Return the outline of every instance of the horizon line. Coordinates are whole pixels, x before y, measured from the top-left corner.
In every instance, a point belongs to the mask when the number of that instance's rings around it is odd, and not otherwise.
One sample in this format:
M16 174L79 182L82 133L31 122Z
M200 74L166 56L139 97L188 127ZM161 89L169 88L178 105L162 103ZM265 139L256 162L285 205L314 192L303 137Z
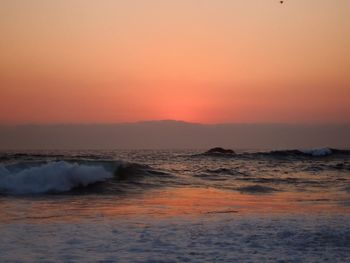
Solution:
M350 125L350 121L336 122L221 122L209 123L199 122L171 119L161 119L159 120L144 120L132 121L110 122L68 122L46 123L38 123L34 122L20 123L12 123L0 122L0 127L6 127L29 126L101 126L106 125L104 126L121 125L130 125L150 123L174 123L194 125L210 126L223 125L293 125L307 125L305 126L314 125Z

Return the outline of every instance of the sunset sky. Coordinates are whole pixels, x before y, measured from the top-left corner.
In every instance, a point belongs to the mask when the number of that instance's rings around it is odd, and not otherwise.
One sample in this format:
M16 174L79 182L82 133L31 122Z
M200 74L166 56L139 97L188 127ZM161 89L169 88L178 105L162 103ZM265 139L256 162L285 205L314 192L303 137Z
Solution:
M282 5L276 0L81 0L0 0L0 124L55 123L106 123L169 119L208 123L234 122L245 123L265 122L302 123L327 123L350 122L350 0L288 0Z

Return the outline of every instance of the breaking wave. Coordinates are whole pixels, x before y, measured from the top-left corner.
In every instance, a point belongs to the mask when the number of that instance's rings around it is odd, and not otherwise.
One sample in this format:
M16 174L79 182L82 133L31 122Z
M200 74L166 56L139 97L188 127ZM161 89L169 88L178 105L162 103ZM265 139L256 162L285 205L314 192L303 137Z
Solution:
M320 157L332 155L334 153L341 153L341 150L337 150L329 148L319 148L321 149L317 149L297 150L289 150L273 151L265 153L262 153L266 155L281 156L301 156L308 157L306 156L316 157Z
M113 177L113 173L107 170L102 166L83 165L76 163L70 163L63 161L53 162L40 165L19 170L7 168L6 166L0 166L0 194L30 194L53 193L59 193L68 191L81 186L85 187L85 186L99 182L101 182Z
M315 149L295 150L286 150L274 151L259 153L254 153L257 154L275 157L299 157L304 158L317 157L321 157L334 156L332 155L339 156L350 156L350 150L344 150L329 148L318 148L320 149Z
M99 194L108 193L112 194L124 189L128 183L127 188L132 188L135 184L143 186L147 184L143 179L157 177L159 180L168 178L170 175L164 172L156 170L151 167L146 165L115 160L76 160L64 159L66 160L52 161L37 160L35 161L23 161L10 164L0 164L0 195L16 195L39 194L61 193L68 192L72 190L76 193L92 193ZM85 188L90 185L95 187ZM103 184L96 184L104 182Z
M284 157L298 157L302 158L319 157L325 157L333 155L342 156L350 156L350 150L345 150L330 148L307 149L301 150L296 149L290 150L278 150L263 152L245 152L237 154L231 150L223 149L218 147L209 150L203 153L193 155L193 157L201 156L222 157L241 158L239 157L245 158L264 157L277 157L275 158ZM222 149L219 152L218 149Z
M332 150L329 148L322 148L320 149L304 150L303 149L302 153L313 156L327 156L332 154Z

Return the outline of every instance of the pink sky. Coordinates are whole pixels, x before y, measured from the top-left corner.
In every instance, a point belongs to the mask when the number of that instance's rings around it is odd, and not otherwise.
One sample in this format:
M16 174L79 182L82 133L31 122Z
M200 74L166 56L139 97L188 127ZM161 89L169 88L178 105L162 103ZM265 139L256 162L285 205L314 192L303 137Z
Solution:
M227 122L350 122L350 112L350 0L287 0L283 6L276 0L239 0L235 1L217 0L121 0L117 1L67 0L0 0L0 123L7 124L34 123L104 123L145 120L173 119L208 123Z

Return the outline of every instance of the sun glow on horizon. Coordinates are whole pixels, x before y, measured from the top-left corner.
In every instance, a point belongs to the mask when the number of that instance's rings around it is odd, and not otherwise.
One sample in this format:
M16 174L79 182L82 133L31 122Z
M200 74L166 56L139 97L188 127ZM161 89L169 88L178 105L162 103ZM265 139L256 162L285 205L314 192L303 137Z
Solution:
M0 123L106 123L169 119L207 123L230 122L350 122L350 78L348 72L350 68L350 20L346 10L350 10L350 2L341 0L293 1L281 5L275 1L229 1L195 0L163 1L150 0L86 1L0 0L0 28L2 35L0 42Z

